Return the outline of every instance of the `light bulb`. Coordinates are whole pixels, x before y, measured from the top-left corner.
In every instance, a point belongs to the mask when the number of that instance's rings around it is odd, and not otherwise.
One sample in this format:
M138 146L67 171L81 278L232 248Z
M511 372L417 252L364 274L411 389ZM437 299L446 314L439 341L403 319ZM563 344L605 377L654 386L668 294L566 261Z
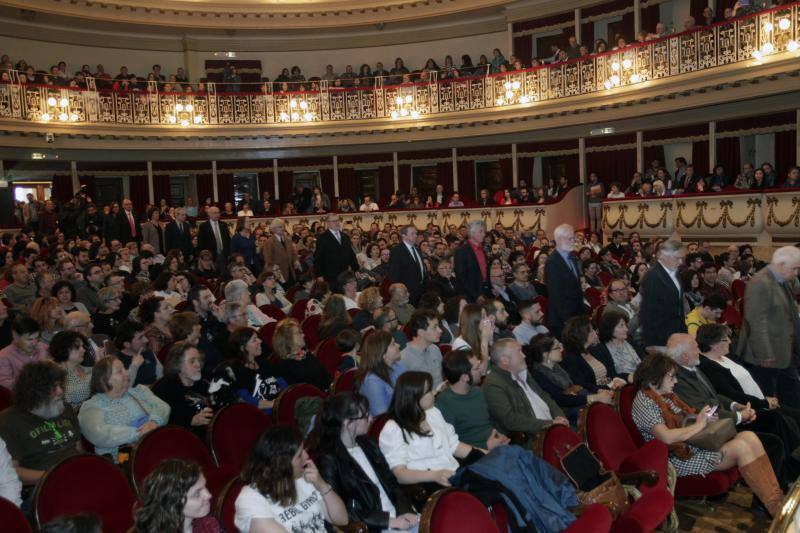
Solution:
M411 118L415 119L419 118L420 115L418 111L416 110L412 110L411 113Z
M640 80L640 76L637 74L632 74L630 78L631 83L638 83Z
M304 110L306 110L308 107L308 103L304 100L300 102L300 108Z
M185 106L185 110L188 112L192 112L194 109L193 105L191 104L186 104Z
M171 116L168 116L168 121L172 124L178 123L177 122L177 117L173 115L169 115Z
M392 111L391 114L391 118L393 119L397 119L399 116L397 111Z
M607 79L604 83L605 88L609 90L611 89L612 85L610 81L608 80Z
M620 64L616 61L611 64L611 69L616 72L617 71L619 70L620 66Z
M403 108L400 112L400 115L404 117L407 116L408 116L409 112L407 109Z
M295 112L294 111L291 115L292 120L295 121L299 120L300 116L299 113Z
M509 91L508 90L505 94L506 99L512 100L510 99L512 99L514 95L513 92Z
M313 115L309 112L306 112L304 115L304 120L306 121L310 121L313 119Z
M774 47L772 43L768 42L767 42L762 45L761 50L764 55L770 54L774 51Z
M499 98L496 100L496 104L499 106L500 106L504 105L504 101L503 98Z
M196 116L195 116L193 120L195 124L200 124L202 121L202 116L198 115Z
M57 105L57 102L56 98L51 96L47 100L47 104L52 107Z
M520 103L524 103L522 104L528 103L530 102L530 98L526 95L524 95L520 97Z
M632 61L629 59L624 59L622 63L623 68L626 69L630 69L632 65Z
M286 121L288 121L289 117L289 115L285 112L281 112L280 115L280 119L285 122Z
M77 114L73 113L69 116L70 121L77 121L79 117L78 116Z
M44 113L41 117L42 120L46 122L50 121L51 119L51 115L48 113Z
M787 18L783 18L778 21L778 26L781 30L785 30L789 29L790 25L790 20Z
M787 43L787 50L791 52L795 52L799 50L800 48L800 44L796 41L792 40Z
M412 103L413 99L411 95L406 95L405 98L405 102L409 104Z
M752 53L752 57L758 61L760 61L762 58L762 53L758 50L754 50Z
M298 103L296 99L292 99L290 102L290 107L293 109L297 107Z
M766 22L763 28L765 33L770 33L773 31L774 27L772 23L770 22Z
M613 85L619 85L620 81L620 77L617 75L612 75L611 78L610 78Z
M186 127L190 124L189 123L188 119L182 119L180 123L182 125L180 126Z
M395 103L399 106L403 105L404 101L402 97L399 96L395 98Z
M177 103L175 107L177 113L178 112L182 112L184 109L184 105L180 103Z
M62 112L63 113L60 113L58 117L60 121L64 122L68 120L68 116L67 114Z
M64 108L68 107L69 103L69 102L68 98L64 97L62 97L59 102L59 106L62 108Z
M519 90L521 86L520 82L518 81L514 81L512 84L512 88L515 90Z
M510 81L506 81L504 85L504 88L507 90L511 90L512 86L512 84Z

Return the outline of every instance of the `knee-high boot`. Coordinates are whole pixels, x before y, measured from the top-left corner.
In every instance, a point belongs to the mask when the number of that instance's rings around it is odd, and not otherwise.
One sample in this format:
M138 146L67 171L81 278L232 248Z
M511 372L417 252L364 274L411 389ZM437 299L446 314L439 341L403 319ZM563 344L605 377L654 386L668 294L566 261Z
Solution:
M764 454L747 464L739 467L740 472L750 488L761 501L764 505L771 516L776 516L780 511L784 498L784 494L780 488L774 472L767 456Z

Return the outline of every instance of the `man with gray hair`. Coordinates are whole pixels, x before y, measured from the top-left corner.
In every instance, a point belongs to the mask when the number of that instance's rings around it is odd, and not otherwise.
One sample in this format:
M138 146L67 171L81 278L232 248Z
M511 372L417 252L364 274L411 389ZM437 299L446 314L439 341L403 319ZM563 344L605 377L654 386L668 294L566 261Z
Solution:
M744 301L743 325L736 351L741 359L749 364L750 370L765 395L777 397L782 405L800 409L800 379L797 368L800 357L800 320L796 299L800 291L798 276L800 272L800 249L794 246L784 246L774 251L771 263L754 275L747 284Z
M580 281L581 269L578 261L574 254L575 248L575 235L574 228L568 224L562 224L555 228L554 233L556 244L555 253L551 253L545 265L545 280L550 297L547 312L547 328L560 340L564 325L568 319L587 313Z
M467 241L454 252L454 268L456 276L456 290L467 297L468 302L473 303L480 297L490 293L488 285L488 261L483 247L486 234L486 226L482 220L473 220L467 226Z
M640 311L640 322L642 330L642 340L644 346L653 349L660 349L665 346L670 336L674 333L686 333L686 328L682 286L678 276L678 269L683 262L685 255L684 245L678 240L668 240L663 243L658 252L658 261L644 276L640 285L641 300Z
M289 285L293 284L296 280L295 269L300 269L299 258L293 242L291 238L287 238L285 222L279 218L274 218L270 224L270 237L263 246L263 255L265 268L269 268L276 264L279 267L284 278Z
M230 254L230 233L228 225L220 220L220 211L218 207L212 206L206 210L208 221L200 226L198 232L198 250L210 250L220 273L223 269L225 260Z
M412 305L417 304L425 286L427 275L420 251L417 246L417 228L410 224L405 226L400 230L401 242L393 247L390 252L389 269L389 277L392 283L403 283L409 291L409 300Z
M180 207L175 209L174 214L175 219L166 226L165 231L165 252L174 249L179 249L183 254L185 262L188 262L193 255L193 248L191 242L191 234L189 225L186 221L187 215L185 208Z

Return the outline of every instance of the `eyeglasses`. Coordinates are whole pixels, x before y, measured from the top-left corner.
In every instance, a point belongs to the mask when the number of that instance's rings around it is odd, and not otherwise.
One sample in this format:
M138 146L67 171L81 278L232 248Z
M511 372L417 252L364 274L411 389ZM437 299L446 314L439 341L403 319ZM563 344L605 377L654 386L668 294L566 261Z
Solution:
M348 419L351 421L356 421L368 419L371 417L370 413L363 413L362 415L357 417L352 417Z

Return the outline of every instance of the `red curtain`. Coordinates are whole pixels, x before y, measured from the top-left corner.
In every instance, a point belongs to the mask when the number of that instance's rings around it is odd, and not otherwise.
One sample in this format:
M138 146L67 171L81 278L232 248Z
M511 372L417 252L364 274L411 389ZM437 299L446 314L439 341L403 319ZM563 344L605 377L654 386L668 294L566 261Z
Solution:
M632 10L631 12L625 13L622 18L622 36L625 37L628 43L635 41L635 34L634 13ZM613 47L609 42L609 48Z
M227 173L218 173L217 180L219 203L222 207L227 202L234 203L234 178L233 174Z
M74 195L72 189L72 180L70 175L65 175L54 175L51 196L61 203L65 203L72 199Z
M85 186L87 194L94 201L96 201L95 175L86 175L84 176L79 176L79 182L81 187Z
M579 183L579 158L578 154L572 154L568 155L562 156L565 166L565 173L568 180L569 185L573 186Z
M533 180L533 171L534 163L535 159L530 157L518 157L518 177L520 181L524 180L529 188L532 188Z
M513 42L513 54L522 62L523 66L527 67L531 66L533 35L526 35L524 36L514 37Z
M594 22L589 22L581 24L581 34L578 40L579 44L583 44L587 46L590 51L594 51L594 42L595 38L594 31Z
M154 200L156 205L160 205L161 199L165 199L169 205L171 199L170 180L170 175L153 175L154 195Z
M690 7L690 15L694 17L697 25L704 25L703 11L708 5L707 0L691 0ZM682 31L682 27L681 29L678 31Z
M197 200L196 205L205 205L205 198L211 198L213 203L213 180L211 174L198 174L196 177Z
M332 168L328 169L322 168L324 169L320 169L320 184L321 190L329 195L329 197L332 197L334 193L334 176Z
M739 137L728 137L726 138L720 138L716 140L716 163L723 166L728 177L736 176L740 167L740 141ZM707 169L703 169L700 174L705 174Z
M696 175L707 175L709 172L709 147L708 140L698 141L693 142L692 155L692 163L694 167Z
M141 211L145 205L149 203L149 192L147 176L143 175L139 175L137 176L130 176L129 181L130 200L132 201L134 207L134 211Z
M398 190L406 194L411 190L412 176L412 169L410 164L400 164L398 167ZM384 201L388 203L391 194L395 193L393 179L393 171L392 174L392 183L385 190L382 182L381 184L380 191Z
M657 159L666 169L665 154L663 145L656 145L652 146L646 146L643 150L643 165L645 167L637 170L644 171L649 168L652 161Z
M587 181L589 173L593 172L597 173L599 180L608 187L612 182L629 183L632 176L636 170L636 153L635 149L618 150L598 152L590 152L586 154L586 161Z
M440 184L444 186L445 190L449 191L452 187L452 183L453 171L452 161L443 162L437 163L437 184Z
M477 194L475 188L475 168L473 160L457 161L458 177L458 183L460 196L467 199L472 200L476 198Z
M262 197L264 192L269 191L272 197L274 194L274 176L270 165L270 168L262 170L258 174L258 185L260 197ZM330 194L333 192L331 187Z
M656 4L647 7L641 10L641 28L649 32L654 33L655 31L656 25L660 20L660 4Z
M381 205L387 203L390 196L394 191L394 171L392 166L385 166L383 167L379 167L378 172L378 185L380 198L376 198L375 201ZM400 165L404 167L408 165Z
M779 183L783 182L790 168L797 165L797 147L796 145L797 133L795 129L788 131L783 131L775 133L775 159L774 166L779 178Z
M355 175L355 169L351 167L345 168L339 167L338 171L339 193L339 198L347 198L351 199L355 202L357 194L357 187ZM328 195L333 195L332 190Z
M278 177L280 198L280 203L282 205L289 201L293 191L293 171L279 171Z
M504 158L499 160L500 165L502 174L503 186L510 189L513 185L513 164L511 158Z

